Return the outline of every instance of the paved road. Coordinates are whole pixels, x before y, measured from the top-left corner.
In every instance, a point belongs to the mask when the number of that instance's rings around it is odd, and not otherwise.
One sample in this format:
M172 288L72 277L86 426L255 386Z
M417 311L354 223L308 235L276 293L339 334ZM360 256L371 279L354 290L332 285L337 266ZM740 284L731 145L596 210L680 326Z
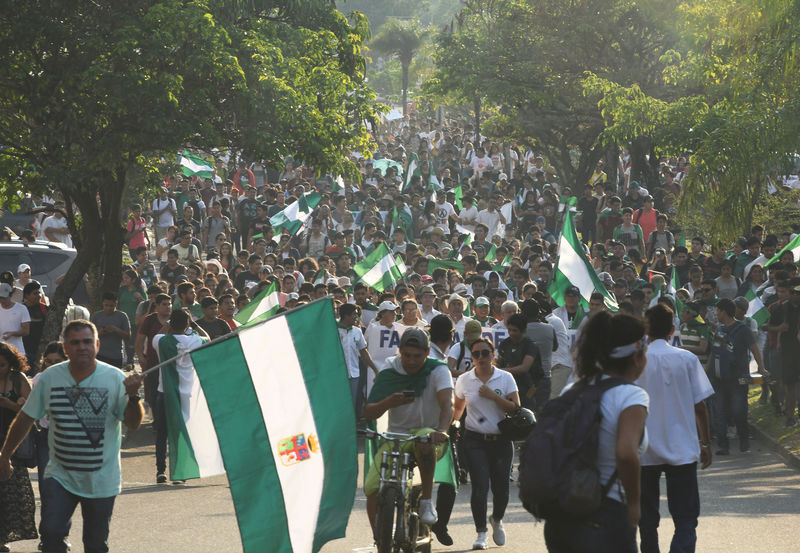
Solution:
M115 553L166 552L175 553L220 552L240 552L241 546L226 479L222 477L194 481L188 485L156 485L151 429L148 425L131 435L124 444L123 459L124 490L117 500L111 533L111 550ZM798 524L800 520L800 475L785 466L779 457L756 442L752 454L716 459L711 468L700 475L702 513L699 530L698 553L754 552L761 553L790 553L798 551ZM516 499L516 491L512 488L512 500L505 521L509 543L502 549L508 553L545 552L541 524L536 524ZM371 538L366 519L364 496L359 488L345 538L326 544L321 553L348 553L352 551L370 551ZM469 506L469 485L461 487L450 528L456 544L451 547L435 546L434 551L468 552L475 537ZM662 550L667 551L672 528L665 503L662 499L663 532L661 536ZM72 530L73 552L82 553L80 515L76 514ZM36 552L36 541L10 543L13 552Z

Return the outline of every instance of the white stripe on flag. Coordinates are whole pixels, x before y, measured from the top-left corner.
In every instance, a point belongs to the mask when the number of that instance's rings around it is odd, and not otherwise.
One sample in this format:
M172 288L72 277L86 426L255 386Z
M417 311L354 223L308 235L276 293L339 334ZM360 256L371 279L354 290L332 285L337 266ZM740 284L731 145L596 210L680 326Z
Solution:
M582 253L578 254L567 240L561 240L560 256L558 262L558 269L562 274L566 276L572 285L576 286L580 289L582 297L588 301L595 287L591 277L587 270Z
M181 368L177 369L181 402L181 411L201 478L225 473L224 466L216 433L202 388L194 370L188 371ZM185 355L181 359L182 363L189 355Z
M280 306L279 297L278 292L274 292L262 299L254 312L253 312L248 320L248 322L253 320L275 308Z
M278 452L278 444L283 439L304 433L307 440L317 440L317 431L307 390L286 317L280 317L265 324L260 332L243 332L239 337L244 355L249 367L254 388L259 401L282 491L292 550L299 553L312 552L325 474L323 452L313 453L306 461L285 467ZM263 363L265 358L280 359L280 370L274 370L276 366Z
M391 268L397 266L393 257L390 252L389 254L383 257L379 262L363 275L364 276L360 279L369 286L373 286L381 281L384 274L390 272Z
M194 173L205 172L210 172L214 169L208 164L199 164L184 156L181 156L181 160L180 165L187 168Z

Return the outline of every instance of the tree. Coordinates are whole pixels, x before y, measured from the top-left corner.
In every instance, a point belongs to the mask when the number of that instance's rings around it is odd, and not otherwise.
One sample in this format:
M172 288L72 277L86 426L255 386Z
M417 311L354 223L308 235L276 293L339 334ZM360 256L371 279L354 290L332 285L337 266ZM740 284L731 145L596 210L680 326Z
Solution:
M50 0L36 3L10 0L0 15L0 177L7 190L58 190L67 202L68 223L79 253L54 295L45 330L45 339L56 338L65 306L76 285L88 271L95 305L103 290L118 290L123 246L122 199L128 187L159 183L163 177L162 156L171 159L186 144L199 148L227 146L276 164L289 152L322 170L353 174L355 168L345 160L350 150L364 150L369 141L362 121L375 117L374 96L364 83L363 41L368 33L366 19L357 16L351 23L327 1L251 1L111 0L104 2Z
M800 4L787 0L764 3L753 0L690 0L679 5L676 21L681 40L678 49L666 53L663 77L674 91L671 98L644 93L611 80L593 82L594 90L599 93L605 119L615 138L633 140L646 134L654 143L656 155L690 155L691 164L680 205L681 212L700 212L706 216L706 231L715 238L729 240L749 230L757 207L769 185L790 171L800 132L800 63L797 52L800 42Z
M587 182L598 160L606 154L606 148L598 141L605 124L596 101L584 96L583 85L587 72L592 71L627 84L639 83L646 90L659 86L660 56L671 43L670 36L651 12L632 0L589 0L581 3L562 0L554 2L515 0L468 0L460 16L458 37L440 37L439 71L436 77L438 87L461 95L463 91L482 91L486 103L499 106L499 116L485 122L487 131L508 133L497 138L514 137L542 149L562 177L562 182L581 187ZM573 165L572 152L578 152L578 163Z
M370 46L376 53L389 57L396 57L401 64L402 78L402 95L403 115L407 113L407 99L409 83L409 68L414 58L421 47L429 31L420 26L418 19L407 20L389 19L378 31Z

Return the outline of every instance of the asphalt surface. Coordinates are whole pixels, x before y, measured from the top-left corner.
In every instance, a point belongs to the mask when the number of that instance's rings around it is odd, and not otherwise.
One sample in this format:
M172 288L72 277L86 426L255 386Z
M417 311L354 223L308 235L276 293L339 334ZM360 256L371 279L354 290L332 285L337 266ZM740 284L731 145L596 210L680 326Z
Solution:
M183 485L155 484L153 430L146 424L143 428L130 434L123 443L123 492L117 499L111 527L110 550L115 553L165 552L176 553L221 552L238 552L242 550L226 477L195 480ZM712 467L700 473L700 483L702 512L698 530L698 553L730 552L791 553L800 550L797 531L800 520L800 476L764 445L753 441L753 453L715 458ZM520 505L515 487L512 482L512 499L504 521L508 541L503 550L509 553L545 552L543 529ZM323 553L373 552L363 492L358 488L345 538L330 542L322 549ZM455 544L448 548L435 543L434 551L469 552L475 536L469 504L469 485L463 485L459 492L450 527ZM662 484L662 520L660 536L662 551L668 551L672 532ZM84 552L80 539L82 525L80 513L75 513L71 536L72 552ZM36 552L37 541L9 543L12 552ZM39 499L34 470L31 475Z

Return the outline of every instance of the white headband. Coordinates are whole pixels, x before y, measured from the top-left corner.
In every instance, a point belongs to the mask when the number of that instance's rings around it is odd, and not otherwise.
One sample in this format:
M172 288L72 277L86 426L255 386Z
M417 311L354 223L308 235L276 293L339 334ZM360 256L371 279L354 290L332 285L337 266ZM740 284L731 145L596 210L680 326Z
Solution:
M613 348L609 354L609 358L614 359L621 359L629 357L635 353L644 349L644 339L641 339L636 342L629 344Z

